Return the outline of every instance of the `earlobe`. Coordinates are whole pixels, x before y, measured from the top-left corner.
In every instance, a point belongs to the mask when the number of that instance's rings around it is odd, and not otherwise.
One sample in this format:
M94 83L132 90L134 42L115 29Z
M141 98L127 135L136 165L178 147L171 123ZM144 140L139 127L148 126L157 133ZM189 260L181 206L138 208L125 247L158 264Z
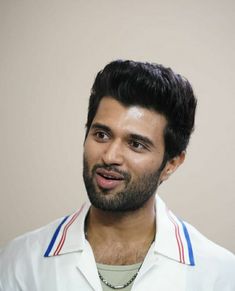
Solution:
M184 162L186 153L183 151L177 156L168 161L165 166L161 173L160 180L162 182L168 179L170 175L174 173L179 166Z

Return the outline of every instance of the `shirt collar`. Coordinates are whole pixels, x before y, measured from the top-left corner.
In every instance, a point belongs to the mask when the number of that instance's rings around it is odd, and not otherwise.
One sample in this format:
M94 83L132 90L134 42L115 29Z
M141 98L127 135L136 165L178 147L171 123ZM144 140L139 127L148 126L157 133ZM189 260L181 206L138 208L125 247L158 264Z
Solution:
M156 217L157 221L156 226L156 234L154 246L154 253L158 253L164 256L184 264L190 265L194 265L194 259L192 246L188 230L184 222L175 216L166 206L158 195L156 197ZM81 251L84 249L86 240L84 231L85 219L90 207L90 203L87 202L75 213L62 219L55 231L44 255L46 257L54 256L74 252Z
M156 227L156 233L154 249L155 253L159 253L169 258L177 261L184 264L191 265L191 266L195 265L193 252L192 245L188 230L186 224L172 213L158 195L156 197L156 216L157 220Z
M76 212L69 216L67 216L61 220L54 233L44 255L46 257L50 257L83 250L85 245L85 235L84 231L85 219L90 207L90 203L87 202L83 204L81 208Z

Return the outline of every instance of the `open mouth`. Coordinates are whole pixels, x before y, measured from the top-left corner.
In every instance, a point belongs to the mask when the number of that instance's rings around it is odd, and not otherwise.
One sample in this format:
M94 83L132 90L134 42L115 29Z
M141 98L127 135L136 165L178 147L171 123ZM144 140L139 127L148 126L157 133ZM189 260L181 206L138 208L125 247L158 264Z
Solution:
M96 171L96 176L95 174L97 185L101 188L109 190L113 189L119 185L121 184L124 179L124 176L114 171L109 171L102 168L98 168Z

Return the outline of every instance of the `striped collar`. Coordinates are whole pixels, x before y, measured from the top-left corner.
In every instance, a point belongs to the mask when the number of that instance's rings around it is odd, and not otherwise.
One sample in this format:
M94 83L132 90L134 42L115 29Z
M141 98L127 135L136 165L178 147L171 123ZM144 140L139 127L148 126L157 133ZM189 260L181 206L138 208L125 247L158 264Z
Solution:
M192 245L188 229L185 223L177 217L170 211L158 195L156 201L157 207L156 205L157 213L157 228L155 242L154 251L163 255L166 257L173 259L181 263L189 265L194 266L195 264Z
M184 222L175 216L166 206L157 194L156 200L157 218L157 229L154 248L154 252L184 264L191 265L191 266L195 265L192 245L189 233L187 227ZM86 240L85 239L84 229L85 219L90 207L90 203L85 203L77 212L62 219L51 238L44 255L46 257L55 256L73 252L81 251L84 249Z

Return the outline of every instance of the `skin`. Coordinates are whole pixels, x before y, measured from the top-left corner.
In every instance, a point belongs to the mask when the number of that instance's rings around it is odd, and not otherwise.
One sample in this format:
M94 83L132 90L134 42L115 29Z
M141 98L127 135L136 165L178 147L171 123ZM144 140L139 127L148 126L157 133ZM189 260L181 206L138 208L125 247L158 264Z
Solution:
M162 163L164 155L164 142L163 133L167 122L164 116L154 111L137 106L126 107L114 99L107 96L102 99L99 106L84 144L84 156L87 162L88 170L89 174L92 175L92 169L96 164L114 165L116 169L128 173L131 178L130 183L135 182L140 180L143 174L156 172L160 167ZM118 265L134 264L138 262L142 262L155 236L156 227L155 224L155 195L152 195L143 206L135 210L121 212L107 211L97 208L92 205L87 218L87 227L88 239L95 256L96 262L105 264ZM94 175L93 180L96 190L100 192L107 199L115 199L115 195L126 187L125 181L121 180L111 182ZM182 154L167 162L159 177L158 185L169 177L184 160L185 155L184 151ZM133 135L138 135L144 139L133 138ZM101 191L104 187L105 191Z

